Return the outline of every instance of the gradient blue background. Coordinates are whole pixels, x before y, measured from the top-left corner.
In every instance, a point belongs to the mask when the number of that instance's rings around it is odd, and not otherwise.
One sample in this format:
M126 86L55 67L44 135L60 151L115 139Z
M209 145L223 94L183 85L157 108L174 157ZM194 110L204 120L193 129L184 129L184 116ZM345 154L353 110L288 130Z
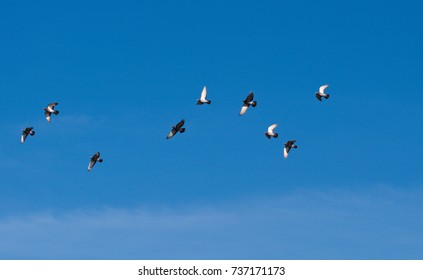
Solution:
M423 151L422 14L423 4L415 1L199 1L0 1L0 104L0 259L421 259L423 255ZM240 118L239 111L248 91L254 91L258 105ZM56 100L60 114L47 124L42 108ZM184 117L187 131L165 141L169 129ZM283 157L283 142L296 138L299 148L291 152L287 161ZM105 161L87 173L88 159L99 150ZM23 145L19 142L21 129L32 125L37 133ZM313 92L327 82L330 99L319 103ZM278 123L279 139L267 140L263 134L271 123ZM195 106L204 84L208 89L211 105Z

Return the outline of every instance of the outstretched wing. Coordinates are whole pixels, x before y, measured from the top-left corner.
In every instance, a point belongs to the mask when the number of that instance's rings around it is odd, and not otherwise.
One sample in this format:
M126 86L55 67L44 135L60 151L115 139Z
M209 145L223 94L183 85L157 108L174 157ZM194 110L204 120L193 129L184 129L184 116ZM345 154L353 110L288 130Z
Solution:
M202 91L200 99L201 101L205 101L207 97L207 90L205 85Z
M170 139L171 138L176 134L178 130L174 128L172 128L172 129L167 136L168 137L165 139Z
M285 159L289 156L288 155L290 148L285 147L284 150L284 157Z
M184 124L185 123L184 119L180 121L176 126L177 129L181 128Z
M56 102L52 103L51 102L48 106L48 108L52 109L53 111L54 109L54 107L59 104Z
M91 161L89 163L88 167L88 171L90 171L94 166L96 162L96 160L91 159Z
M96 162L99 158L100 156L100 152L98 152L94 154L91 158L91 160Z
M241 109L240 114L241 115L245 114L249 106L250 105L243 105Z
M268 132L269 134L273 134L274 133L274 129L278 126L278 124L274 124L268 127Z
M296 141L297 140L290 140L286 143L286 147L287 146L290 148L293 146Z
M319 88L319 92L323 94L324 94L325 89L330 85L327 84L325 85L324 85Z
M24 143L26 138L27 138L28 135L29 134L24 131L22 134L21 139L21 143Z
M253 92L250 92L245 101L246 102L250 102L254 99L254 95Z

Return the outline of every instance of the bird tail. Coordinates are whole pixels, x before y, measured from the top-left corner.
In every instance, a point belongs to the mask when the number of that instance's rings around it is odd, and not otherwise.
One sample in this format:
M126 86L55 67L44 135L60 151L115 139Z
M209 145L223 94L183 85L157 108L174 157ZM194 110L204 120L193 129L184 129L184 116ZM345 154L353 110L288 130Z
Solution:
M278 133L275 133L276 134L272 137L277 138L278 138Z
M32 137L35 133L35 131L30 131L29 135L30 134Z
M103 162L103 159L98 159L98 162L101 162L99 163Z
M58 112L57 110L53 112L56 116L57 115L59 114L59 110Z
M196 105L202 105L203 104L198 98Z
M184 133L185 132L185 128L180 128L180 133Z
M329 94L328 93L325 97L327 100L329 98Z
M293 145L292 148L297 149L298 147L299 146Z
M316 93L316 98L320 101L322 101L321 98L320 94L318 93Z
M265 135L269 140L271 137L266 131Z
M211 101L209 100L208 99L207 104L211 104Z
M256 107L257 103L256 101L252 101L251 105L252 107Z

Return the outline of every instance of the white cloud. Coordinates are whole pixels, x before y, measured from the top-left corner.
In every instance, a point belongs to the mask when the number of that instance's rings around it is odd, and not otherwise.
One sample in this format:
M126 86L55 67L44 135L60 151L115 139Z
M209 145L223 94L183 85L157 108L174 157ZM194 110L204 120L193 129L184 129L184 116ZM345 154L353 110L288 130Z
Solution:
M423 250L423 223L421 218L416 219L423 209L422 192L418 190L404 192L380 186L367 191L309 191L305 190L280 197L243 199L213 206L193 206L182 209L132 209L75 210L67 213L42 213L4 218L0 221L0 258L95 259L237 259L336 258L421 258Z

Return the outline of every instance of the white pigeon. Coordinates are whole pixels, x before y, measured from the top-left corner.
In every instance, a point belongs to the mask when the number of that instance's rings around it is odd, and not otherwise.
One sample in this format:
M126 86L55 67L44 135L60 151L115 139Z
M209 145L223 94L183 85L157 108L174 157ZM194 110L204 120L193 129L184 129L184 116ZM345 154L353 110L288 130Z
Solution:
M51 120L51 115L52 113L56 115L60 114L58 110L54 110L54 107L59 104L56 102L53 103L50 103L45 109L44 107L45 115L45 116L48 122L52 121Z
M278 125L279 124L272 124L272 125L268 127L268 131L265 134L268 139L271 139L271 137L277 138L278 137L278 133L275 133L274 130Z
M205 85L204 87L201 94L200 99L197 99L197 105L201 105L206 103L207 104L211 104L211 101L206 99L207 97L207 89Z
M316 97L319 101L322 101L322 97L325 97L323 98L327 99L329 98L329 94L327 94L324 92L325 90L329 85L327 84L325 85L324 85L320 87L318 92L315 93Z

